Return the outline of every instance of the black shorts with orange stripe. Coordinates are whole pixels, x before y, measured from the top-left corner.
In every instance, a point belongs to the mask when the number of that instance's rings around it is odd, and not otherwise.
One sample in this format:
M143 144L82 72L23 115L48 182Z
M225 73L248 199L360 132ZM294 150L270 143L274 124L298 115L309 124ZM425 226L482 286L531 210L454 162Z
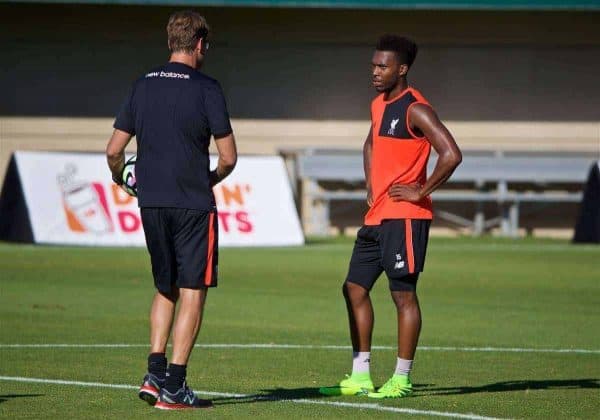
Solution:
M370 291L384 270L389 280L389 286L391 291L415 290L419 272L423 272L431 220L419 219L389 219L384 221L379 225L371 226L365 225L358 232L350 263L346 281L360 285Z
M150 254L155 287L162 293L170 294L176 288L200 289L217 286L218 248L218 223L216 210L210 212L190 209L170 208L159 208L143 207L141 213L147 247Z

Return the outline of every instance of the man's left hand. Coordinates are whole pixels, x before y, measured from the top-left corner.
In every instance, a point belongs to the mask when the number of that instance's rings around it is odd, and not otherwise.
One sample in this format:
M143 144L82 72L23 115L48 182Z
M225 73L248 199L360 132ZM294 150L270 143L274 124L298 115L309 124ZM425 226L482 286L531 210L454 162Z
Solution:
M394 184L389 188L388 192L388 196L395 202L401 201L414 202L418 202L422 200L421 190L422 186L417 183L407 185L401 184Z

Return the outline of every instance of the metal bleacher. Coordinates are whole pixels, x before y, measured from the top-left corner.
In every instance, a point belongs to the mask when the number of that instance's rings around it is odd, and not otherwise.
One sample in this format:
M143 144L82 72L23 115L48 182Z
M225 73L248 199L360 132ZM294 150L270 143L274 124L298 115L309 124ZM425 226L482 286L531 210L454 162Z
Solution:
M576 203L581 201L583 188L590 165L599 157L592 154L487 152L468 152L463 155L463 161L446 184L432 195L434 202L474 203L476 207L474 219L468 219L454 212L436 210L436 216L460 228L469 228L473 234L478 235L493 227L499 227L502 234L508 236L517 236L519 227L519 205L526 202L545 203ZM282 152L297 190L305 231L310 234L328 234L330 225L330 206L333 201L348 201L365 200L362 153L358 151L310 148L301 150ZM486 215L483 206L487 203L497 203L497 212L493 215ZM428 168L428 174L432 171L436 161L436 155L432 153Z

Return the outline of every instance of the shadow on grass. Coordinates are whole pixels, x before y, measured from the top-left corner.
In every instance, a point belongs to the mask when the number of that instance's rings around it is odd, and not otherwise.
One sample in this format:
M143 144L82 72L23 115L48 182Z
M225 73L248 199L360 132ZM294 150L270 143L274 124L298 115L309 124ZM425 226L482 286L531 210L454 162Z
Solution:
M569 379L567 380L525 380L500 382L479 386L437 387L429 387L419 391L418 395L426 396L435 395L453 395L479 393L509 392L516 391L561 389L559 390L573 389L600 389L600 379Z
M528 380L500 382L479 386L437 387L433 384L413 384L414 392L413 397L440 396L479 393L508 392L516 391L557 389L561 390L576 389L600 389L600 379L573 379L569 380ZM293 400L330 398L319 393L319 388L281 388L265 389L256 394L232 397L219 397L212 400L215 405L242 404L249 403L286 401Z
M272 389L265 389L260 393L236 397L221 397L212 399L213 403L216 405L239 404L261 402L270 402L291 400L300 399L308 399L325 398L325 396L319 393L319 388L297 388L293 389L277 388Z
M326 396L319 393L319 388L308 388L295 388L289 389L283 388L265 389L260 391L262 393L237 397L224 397L216 398L212 400L215 405L237 404L261 402L271 402L295 400L310 399L314 400L317 399L331 398L330 396ZM417 389L425 388L433 384L426 384L420 385L412 385ZM361 402L367 402L366 399Z
M3 403L11 399L19 398L23 398L36 397L44 396L46 394L3 394L5 395L0 395L0 403Z

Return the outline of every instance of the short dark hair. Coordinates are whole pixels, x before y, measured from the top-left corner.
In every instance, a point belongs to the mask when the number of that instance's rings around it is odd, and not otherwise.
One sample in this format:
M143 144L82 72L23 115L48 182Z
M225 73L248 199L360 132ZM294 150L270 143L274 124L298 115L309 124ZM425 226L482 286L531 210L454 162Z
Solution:
M380 37L376 46L376 50L381 51L390 51L395 52L400 64L406 64L410 68L415 60L418 50L417 44L409 38L395 35L387 34Z
M203 38L205 42L210 29L204 17L194 11L188 10L174 12L170 17L167 26L168 42L171 52L180 52L191 53L194 49L199 39Z

